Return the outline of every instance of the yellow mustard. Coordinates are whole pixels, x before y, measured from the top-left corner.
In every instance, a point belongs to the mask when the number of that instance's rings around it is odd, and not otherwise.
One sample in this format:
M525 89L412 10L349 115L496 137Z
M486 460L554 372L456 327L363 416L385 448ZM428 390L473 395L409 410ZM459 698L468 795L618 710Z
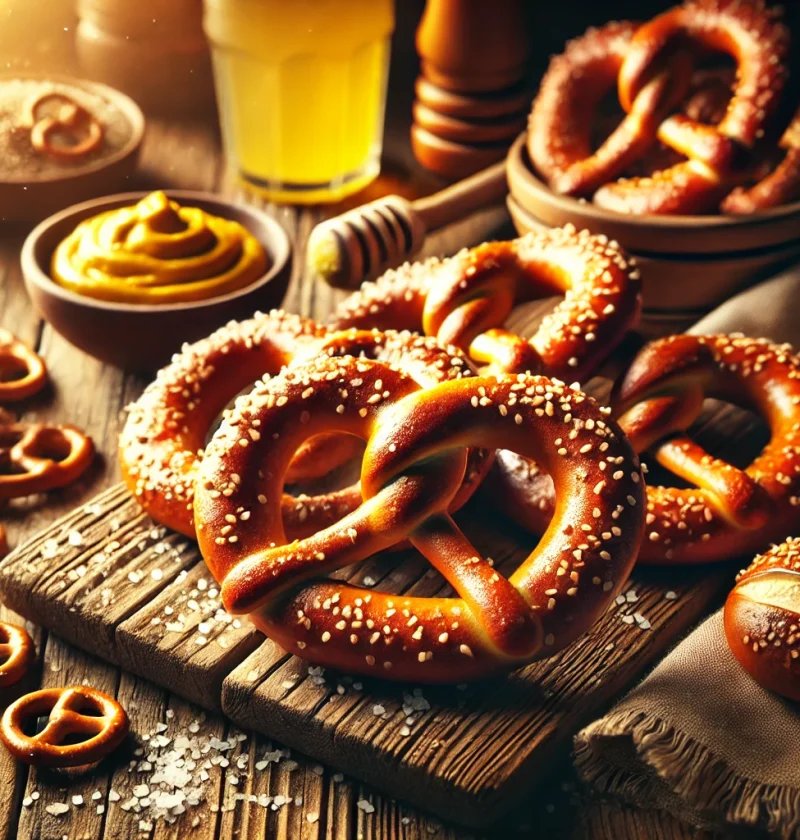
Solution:
M53 280L76 293L109 301L153 305L205 300L241 289L266 273L268 262L263 245L240 223L211 215L196 207L182 207L159 191L146 196L134 206L115 209L83 221L55 250L50 268Z

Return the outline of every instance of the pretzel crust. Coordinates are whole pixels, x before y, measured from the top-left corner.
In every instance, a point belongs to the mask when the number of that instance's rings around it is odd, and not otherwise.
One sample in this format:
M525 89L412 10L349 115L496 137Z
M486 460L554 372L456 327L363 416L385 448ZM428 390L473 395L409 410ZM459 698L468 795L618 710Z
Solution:
M351 330L332 334L313 321L276 310L240 323L231 323L208 338L186 347L157 377L133 406L119 440L123 477L140 504L157 521L192 538L195 534L193 511L194 483L208 433L215 419L237 393L265 375L276 374L284 367L318 354L339 355L351 353L384 359L416 376L422 383L433 384L443 379L471 375L468 364L454 347L449 353L432 340L407 333ZM287 531L293 536L303 536L331 525L362 502L358 485L315 496L283 494L282 510ZM290 480L323 475L356 452L357 439L342 435L322 435L304 442L289 471ZM471 466L482 477L492 463L489 452L473 452Z
M129 730L128 716L116 700L102 692L86 686L42 689L23 696L7 707L0 722L0 737L10 752L20 761L38 766L53 767L83 767L100 761L123 741ZM48 722L42 731L32 736L26 735L26 721L48 714ZM88 736L77 743L64 742L72 734ZM94 714L86 714L87 706Z
M749 567L738 574L736 584L726 600L724 615L725 632L731 650L748 673L766 688L794 700L800 700L800 576L800 539L792 538L756 557Z
M435 335L441 343L457 345L477 363L492 363L495 369L511 373L531 371L580 382L600 364L638 319L641 297L638 268L617 243L567 225L504 242L487 243L443 260L432 259L387 272L374 283L368 283L342 303L333 316L333 328L374 326L380 329L409 329ZM564 299L542 322L535 335L527 341L500 327L517 302L564 293Z
M563 53L552 58L534 101L528 124L527 149L533 165L556 192L577 197L591 197L599 187L620 176L655 145L660 123L688 90L690 75L686 58L679 53L672 62L675 66L653 78L637 96L628 113L596 150L592 149L592 125L603 98L616 87L619 73L639 25L628 21L616 21L599 28L591 28L582 36L568 42Z
M789 32L776 11L769 10L763 0L688 0L683 4L667 11L640 27L633 36L619 72L618 93L623 108L630 113L637 98L649 83L657 68L686 41L703 49L726 52L733 57L739 67L732 94L724 118L715 126L708 126L678 113L668 117L658 126L658 140L689 159L649 177L637 177L607 184L595 192L594 203L616 212L638 214L692 214L712 210L746 172L747 153L773 128L788 75Z
M619 421L637 452L655 445L654 457L673 472L699 486L686 489L648 485L646 535L638 556L641 563L693 563L726 560L758 550L800 528L800 360L789 346L735 335L697 336L680 335L650 343L637 356L616 389L615 402L623 414ZM721 398L758 411L770 426L771 438L758 457L743 471L712 458L682 434L699 414L704 397ZM515 520L537 533L545 528L552 510L552 491L540 470L507 453L499 453L492 479L492 491ZM657 444L664 433L673 436Z
M737 187L723 201L721 207L722 212L736 214L748 214L787 204L800 198L800 108L780 141L780 147L786 153L774 169L750 188Z
M6 330L0 327L0 402L12 402L27 399L41 390L47 382L47 375L45 365L41 357Z
M642 535L644 488L638 460L616 425L587 395L544 377L509 375L451 380L425 390L403 373L371 359L318 359L258 385L251 395L241 398L210 444L196 483L195 510L201 552L221 586L227 609L247 613L272 638L310 661L356 673L427 682L457 682L512 668L532 659L551 655L585 632L624 583ZM446 512L465 477L466 447L494 448L501 442L545 463L559 488L556 516L546 536L508 581L477 553ZM367 441L361 479L364 503L339 523L305 539L286 544L278 501L283 475L296 447L309 435L333 430L359 435ZM319 581L320 575L353 563L406 538L428 558L462 597L428 598L391 595L331 580ZM262 435L255 445L238 445L254 426ZM599 461L615 463L611 475L601 472Z

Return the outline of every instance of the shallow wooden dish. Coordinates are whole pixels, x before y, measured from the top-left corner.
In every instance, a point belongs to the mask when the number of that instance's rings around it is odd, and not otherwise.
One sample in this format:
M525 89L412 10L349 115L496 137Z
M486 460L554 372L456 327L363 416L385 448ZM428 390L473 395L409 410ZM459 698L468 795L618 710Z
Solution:
M616 240L637 258L642 274L645 312L660 316L685 315L693 320L747 286L770 274L779 267L800 258L800 202L749 216L627 216L602 209L589 202L555 194L534 173L527 156L524 133L513 143L507 162L509 189L508 207L517 230L521 233L569 223Z
M27 74L3 74L0 79L18 79L49 80L81 88L108 100L124 115L131 127L131 138L116 154L85 166L79 166L56 176L33 180L23 174L18 177L0 179L0 221L17 223L38 221L70 205L122 188L135 169L145 130L145 118L140 108L130 97L107 85L58 75Z
M281 305L290 278L292 257L289 239L281 226L265 213L208 193L166 190L167 195L182 204L198 206L210 213L237 221L255 235L266 249L269 261L268 272L244 289L204 301L156 306L107 302L79 295L56 284L50 277L50 261L56 247L81 221L105 211L134 203L145 196L147 192L132 192L89 201L69 208L45 220L30 233L23 246L21 257L26 289L38 311L67 340L90 355L128 370L149 373L164 365L183 343L200 339L228 321L251 316L257 309L266 310Z

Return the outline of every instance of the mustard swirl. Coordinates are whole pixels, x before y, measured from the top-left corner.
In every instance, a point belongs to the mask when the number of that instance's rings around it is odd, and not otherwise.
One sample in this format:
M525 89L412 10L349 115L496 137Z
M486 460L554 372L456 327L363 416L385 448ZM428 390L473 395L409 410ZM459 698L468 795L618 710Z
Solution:
M240 223L211 215L196 207L182 207L159 191L146 196L134 206L115 209L83 221L56 247L51 264L52 280L79 294L108 301L141 304L162 304L198 301L220 296L243 288L264 274L269 263L262 244Z

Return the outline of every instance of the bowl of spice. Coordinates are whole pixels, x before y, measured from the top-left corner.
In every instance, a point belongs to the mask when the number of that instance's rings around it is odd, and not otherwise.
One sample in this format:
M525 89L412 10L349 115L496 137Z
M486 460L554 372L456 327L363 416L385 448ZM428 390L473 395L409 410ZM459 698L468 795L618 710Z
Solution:
M183 343L200 339L230 320L251 316L253 312L279 306L286 292L291 271L291 245L282 227L266 213L212 194L183 191L123 193L82 203L51 216L32 230L23 245L21 260L26 289L39 313L68 341L96 358L134 372L151 372L164 365Z
M64 77L24 76L0 77L0 222L24 222L37 221L71 204L123 187L135 168L145 128L144 116L134 101L118 91L102 84Z

